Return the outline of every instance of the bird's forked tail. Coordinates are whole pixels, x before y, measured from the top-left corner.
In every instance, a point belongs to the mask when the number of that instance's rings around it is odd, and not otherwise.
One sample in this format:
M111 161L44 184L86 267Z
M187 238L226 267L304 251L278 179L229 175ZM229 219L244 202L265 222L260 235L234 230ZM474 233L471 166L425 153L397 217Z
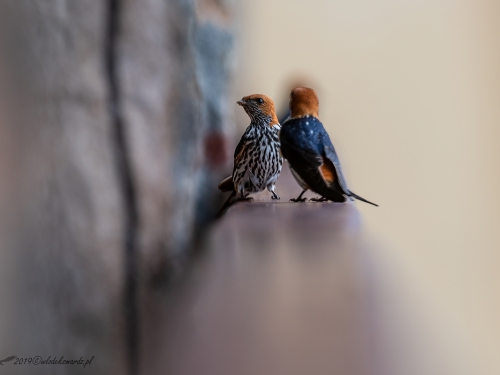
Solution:
M351 191L349 191L350 195L349 196L361 201L375 206L378 207L378 204L376 204L365 199L359 196Z

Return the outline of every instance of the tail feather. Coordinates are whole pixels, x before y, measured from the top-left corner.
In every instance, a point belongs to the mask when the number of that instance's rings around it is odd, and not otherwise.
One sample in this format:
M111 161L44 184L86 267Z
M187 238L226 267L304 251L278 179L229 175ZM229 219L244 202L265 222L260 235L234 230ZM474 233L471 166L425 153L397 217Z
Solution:
M378 207L378 204L376 204L365 199L357 195L351 191L349 191L350 194L348 195L356 199L361 201L375 206Z
M218 186L218 189L223 192L227 192L235 190L234 189L234 184L232 179L232 175L226 178L222 181L220 183Z
M236 197L236 193L233 189L233 191L228 198L224 203L216 215L216 218L220 218L230 206L234 204L237 200Z

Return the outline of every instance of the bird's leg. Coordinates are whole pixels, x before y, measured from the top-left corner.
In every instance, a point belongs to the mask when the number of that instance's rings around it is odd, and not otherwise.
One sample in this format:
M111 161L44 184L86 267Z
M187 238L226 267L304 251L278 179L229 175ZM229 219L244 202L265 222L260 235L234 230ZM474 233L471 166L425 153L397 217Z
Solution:
M297 198L293 198L289 200L291 201L294 202L305 202L306 200L306 198L302 198L302 196L307 190L308 189L304 189Z
M275 186L274 184L272 185L268 185L267 190L268 188L268 191L272 193L272 198L270 199L275 200L279 200L280 198L276 193L274 190L275 190Z
M319 202L323 202L328 201L328 199L324 197L319 197L321 198L311 198L310 201Z

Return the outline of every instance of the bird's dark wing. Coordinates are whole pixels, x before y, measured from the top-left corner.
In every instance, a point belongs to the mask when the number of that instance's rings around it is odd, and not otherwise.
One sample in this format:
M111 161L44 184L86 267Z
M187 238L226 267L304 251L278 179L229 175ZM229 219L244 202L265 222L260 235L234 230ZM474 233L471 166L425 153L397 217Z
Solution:
M347 195L354 198L364 202L378 207L378 205L363 198L348 189L347 184L343 175L339 159L336 152L334 146L325 130L322 135L322 141L325 157L325 159L329 161L322 164L326 170L330 172L335 172L338 180L338 184L342 191Z
M298 147L291 142L287 138L281 137L281 150L284 157L292 163L291 160L293 160L296 166L301 169L317 169L322 163L320 155L311 150L306 149Z
M247 129L243 135L242 136L237 146L236 147L234 154L234 159L236 160L242 152L245 145L248 141L249 140L249 136L248 134L249 130L247 127Z
M337 179L340 186L345 194L349 194L349 190L344 176L341 167L340 161L338 157L334 147L326 131L324 129L321 135L323 147L324 157L329 161L324 164L330 169L335 168L331 172L336 174Z
M306 149L296 146L285 137L281 137L281 146L283 155L288 161L294 170L309 187L315 192L333 201L340 202L344 202L345 198L335 182L336 180L336 174L328 171L334 168L324 164L325 159L318 153L311 149Z
M242 136L235 150L234 157L234 167L238 164L240 163L240 159L245 155L245 150L251 143L255 142L253 138L249 133L251 132L251 128L250 125ZM233 172L234 174L234 169L233 167Z
M248 132L248 128L242 136L235 150L234 157L234 165L236 166L239 162L239 160L243 154L246 147L249 139ZM233 176L229 176L219 183L218 188L220 191L225 192L234 191L234 187ZM234 174L234 167L233 172Z
M248 134L248 129L247 129L241 138L235 150L234 157L234 165L238 164L239 159L243 153L248 137L247 132ZM234 191L234 184L233 180L232 175L226 178L219 183L218 188L220 191L225 192Z

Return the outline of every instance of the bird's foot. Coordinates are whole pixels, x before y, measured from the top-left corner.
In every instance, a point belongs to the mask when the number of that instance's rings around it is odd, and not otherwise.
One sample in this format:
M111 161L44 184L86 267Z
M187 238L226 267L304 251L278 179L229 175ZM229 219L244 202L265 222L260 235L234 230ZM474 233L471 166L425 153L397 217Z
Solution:
M238 199L238 201L250 201L255 199L252 197L250 197L246 196L248 197L243 197Z
M273 191L271 193L274 195L270 198L273 200L280 200L280 197Z
M289 200L293 202L304 202L308 199L305 198L302 198L303 194L308 190L306 189L304 189L299 195L297 198L293 198Z
M319 197L321 198L311 198L310 201L319 202L323 202L328 201L328 199L324 197Z
M291 198L290 201L295 202L304 202L308 199L306 198Z

